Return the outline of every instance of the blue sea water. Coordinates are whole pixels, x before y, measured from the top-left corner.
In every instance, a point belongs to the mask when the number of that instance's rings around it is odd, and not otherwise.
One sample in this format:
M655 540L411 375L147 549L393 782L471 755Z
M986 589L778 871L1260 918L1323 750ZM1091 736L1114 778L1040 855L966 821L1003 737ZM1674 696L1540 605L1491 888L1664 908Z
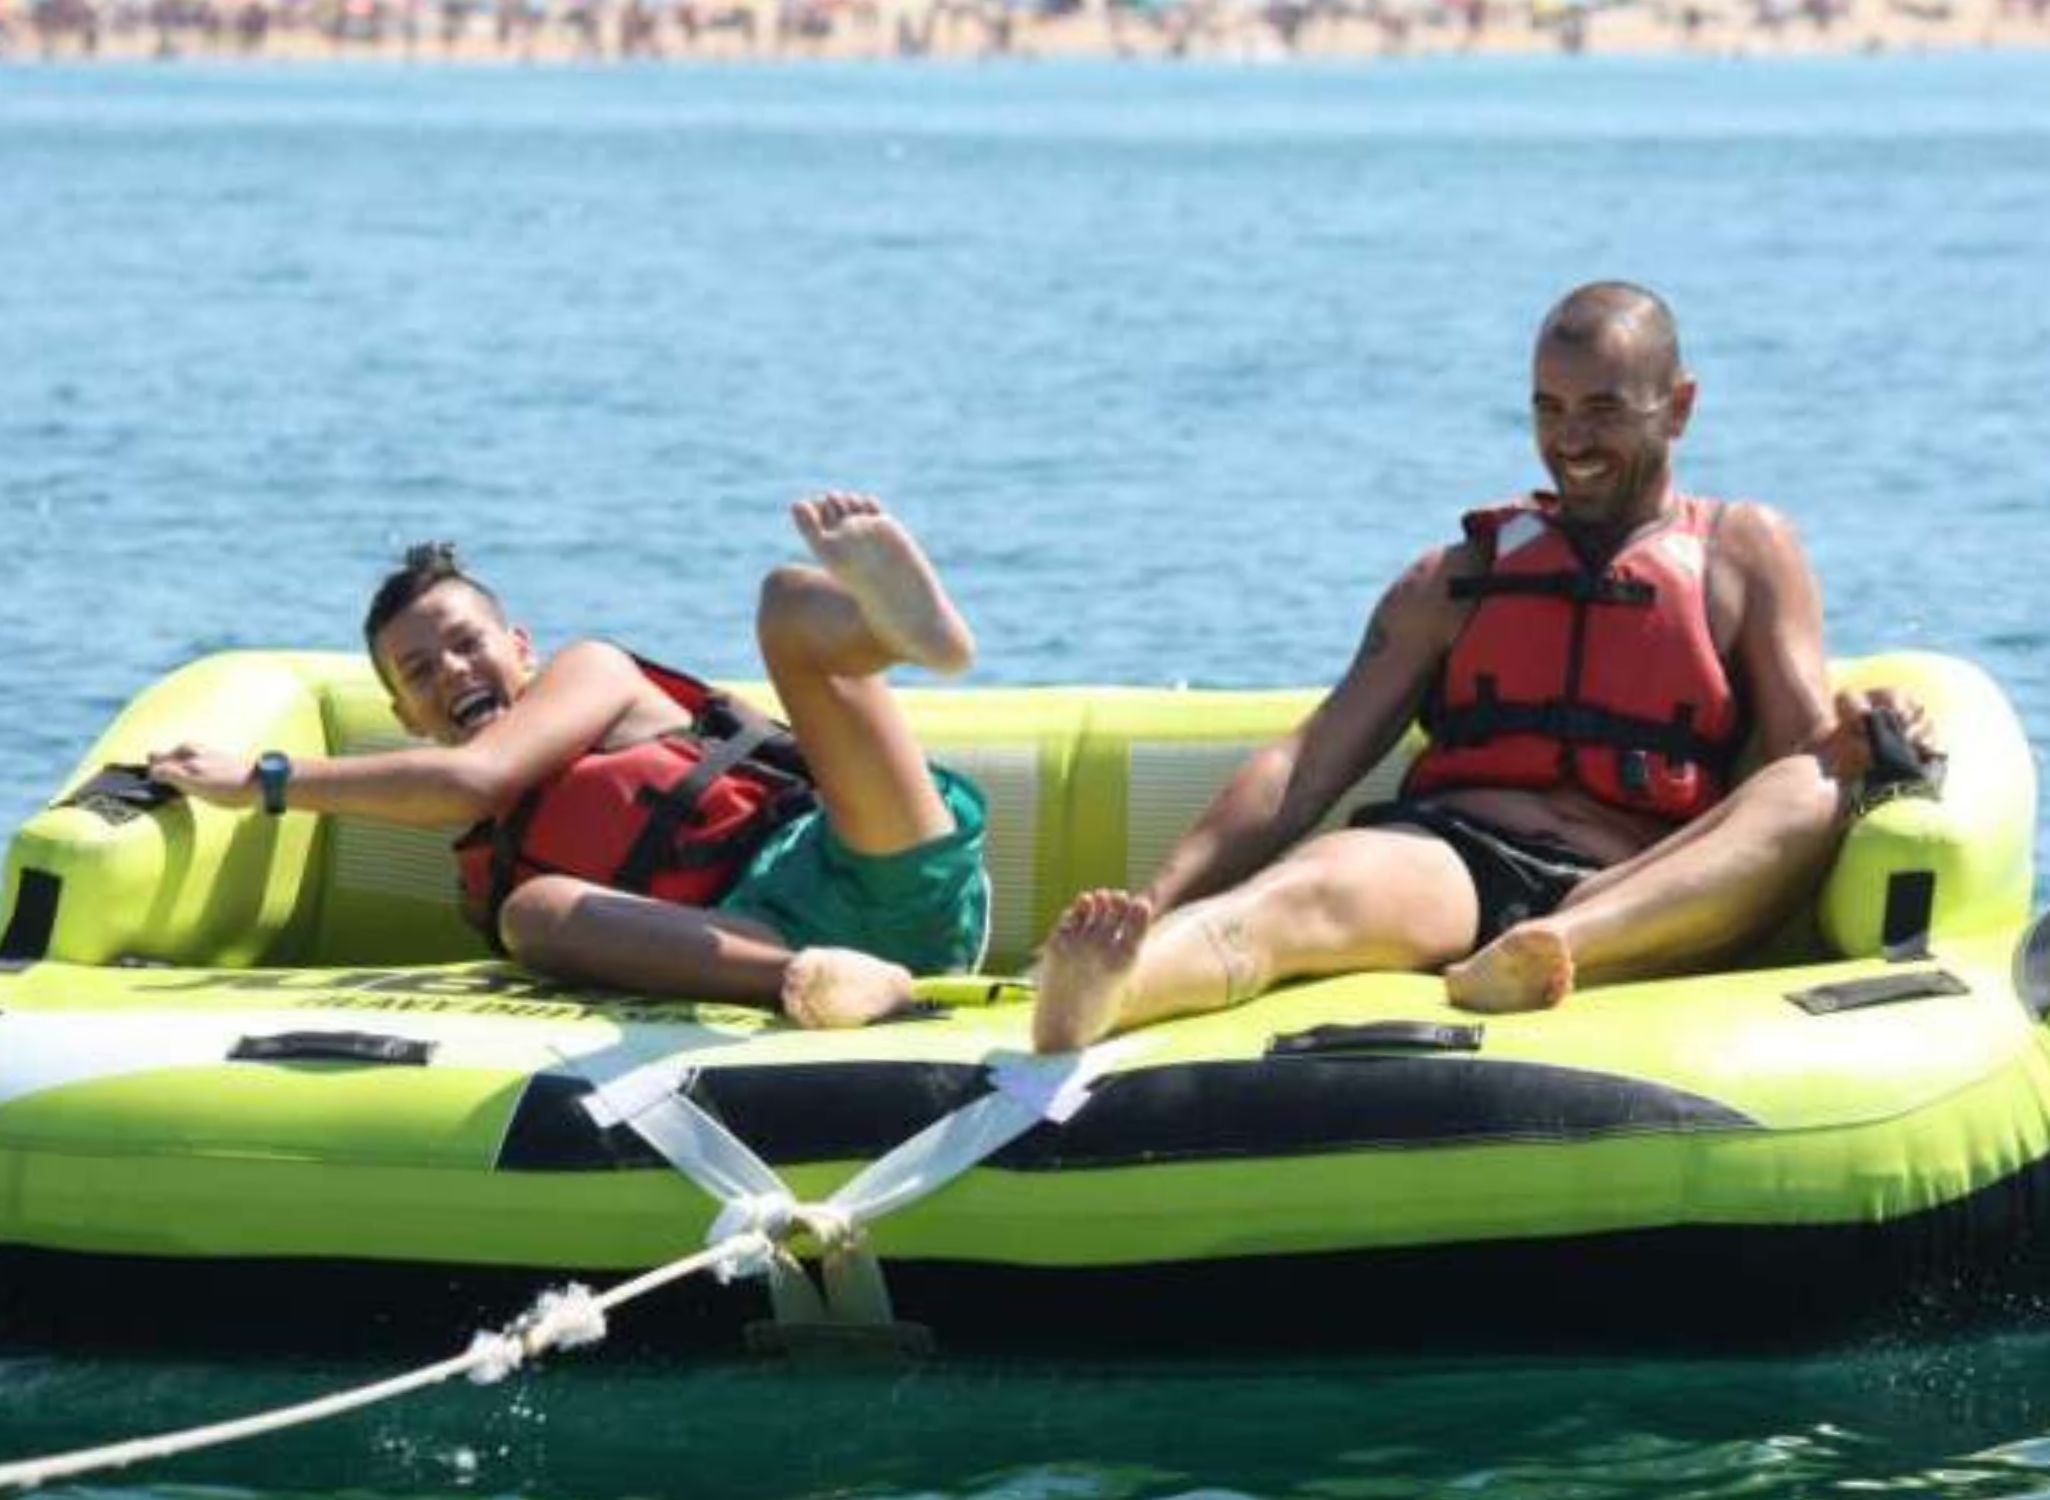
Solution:
M1538 479L1526 429L1528 338L1545 305L1577 281L1623 275L1671 297L1704 393L1683 466L1693 488L1770 499L1798 522L1825 588L1834 653L1926 646L1974 656L2001 677L2038 745L2050 744L2050 624L2036 589L2050 476L2050 57L1974 55L1805 62L1470 60L1280 69L1065 66L530 70L0 66L0 826L25 818L133 691L199 652L236 645L350 646L366 591L406 540L454 536L547 644L599 632L716 675L750 675L753 579L795 551L784 503L818 485L880 490L919 527L982 634L982 680L1311 684L1342 669L1380 584L1470 507ZM799 1377L717 1363L648 1368L591 1356L491 1392L459 1391L71 1493L1117 1497L1187 1495L1807 1496L1875 1491L2012 1496L2050 1491L2050 1323L2020 1306L1988 1332L1762 1358L1389 1358L1318 1364L951 1363L909 1374ZM70 1355L0 1349L0 1458L200 1420L381 1373L377 1366Z

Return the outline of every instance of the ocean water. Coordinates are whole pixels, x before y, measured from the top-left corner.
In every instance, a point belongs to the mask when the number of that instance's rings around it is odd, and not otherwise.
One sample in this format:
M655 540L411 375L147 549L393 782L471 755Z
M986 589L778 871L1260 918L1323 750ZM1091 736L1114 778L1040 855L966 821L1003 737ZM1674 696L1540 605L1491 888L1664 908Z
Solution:
M130 694L195 653L237 645L351 646L365 594L407 540L454 537L546 644L600 632L711 674L750 675L753 580L795 550L785 503L825 484L879 490L919 528L982 634L981 681L1329 682L1345 664L1380 586L1458 514L1539 478L1526 430L1528 338L1545 306L1580 280L1628 276L1670 296L1704 394L1682 468L1692 488L1769 499L1797 521L1825 587L1833 653L1925 646L1973 656L2000 676L2038 745L2050 744L2050 624L2037 588L2050 473L2050 55L1781 62L1536 60L1259 69L1075 66L524 70L0 66L0 826L25 818ZM1390 1355L1327 1363L953 1361L911 1372L801 1376L726 1362L567 1360L505 1388L443 1392L305 1433L64 1490L91 1495L984 1496L1018 1500L1207 1495L1608 1497L2050 1493L2050 1320L2025 1300L1971 1335L1896 1333L1788 1355ZM85 1355L0 1347L0 1458L200 1421L383 1373L386 1366L177 1351Z

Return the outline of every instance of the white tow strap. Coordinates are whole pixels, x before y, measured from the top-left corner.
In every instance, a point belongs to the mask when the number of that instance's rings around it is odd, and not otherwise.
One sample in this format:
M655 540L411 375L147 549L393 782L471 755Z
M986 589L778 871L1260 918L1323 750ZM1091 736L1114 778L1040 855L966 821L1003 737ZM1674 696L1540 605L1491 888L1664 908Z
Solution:
M864 1169L826 1201L862 1225L925 1196L972 1169L1041 1122L1065 1123L1088 1102L1092 1083L1118 1058L1101 1056L1117 1046L1113 1043L1092 1053L1053 1058L1002 1053L989 1067L993 1091L941 1118Z
M712 1245L756 1229L769 1240L779 1240L787 1233L795 1200L781 1179L746 1144L681 1094L696 1073L686 1057L671 1057L607 1078L586 1059L580 1060L558 1053L565 1065L593 1089L580 1103L594 1125L602 1129L625 1124L665 1160L721 1204L723 1211L706 1238ZM722 1262L716 1272L722 1282L767 1273L766 1246L752 1257Z
M566 1069L592 1086L581 1107L601 1129L623 1124L722 1206L707 1235L707 1243L729 1242L753 1229L760 1254L728 1257L719 1268L721 1279L769 1275L780 1320L888 1321L887 1293L861 1235L866 1225L943 1187L1044 1121L1066 1123L1087 1103L1093 1083L1137 1046L1135 1039L1123 1039L1067 1056L1001 1053L987 1064L992 1091L945 1115L862 1170L821 1203L801 1204L774 1170L686 1093L695 1071L687 1054L649 1062L624 1058L609 1072L607 1054L578 1058L557 1052ZM804 1275L782 1244L794 1222L818 1239L831 1261L855 1262L830 1275L825 1305L793 1284ZM841 1284L861 1289L862 1307L835 1293Z

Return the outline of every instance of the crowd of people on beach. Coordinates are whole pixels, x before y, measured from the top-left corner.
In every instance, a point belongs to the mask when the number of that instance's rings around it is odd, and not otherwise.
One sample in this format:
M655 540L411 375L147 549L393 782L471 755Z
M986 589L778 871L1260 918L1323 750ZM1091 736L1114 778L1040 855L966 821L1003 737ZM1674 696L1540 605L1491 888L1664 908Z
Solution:
M1949 45L2034 33L2050 40L2050 0L0 0L0 58L301 56L484 61L648 61L692 57L1101 55L1242 57L1480 49L1604 50L1609 47L1741 51L1830 46Z

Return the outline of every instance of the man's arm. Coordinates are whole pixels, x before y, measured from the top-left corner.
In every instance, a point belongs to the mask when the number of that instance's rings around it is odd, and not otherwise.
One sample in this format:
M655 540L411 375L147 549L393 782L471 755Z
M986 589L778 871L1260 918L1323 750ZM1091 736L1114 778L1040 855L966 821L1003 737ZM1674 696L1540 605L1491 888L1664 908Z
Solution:
M464 745L418 747L353 757L296 759L287 797L292 809L420 826L444 827L468 823L503 811L525 791L607 736L633 708L644 684L640 672L619 648L600 642L580 642L555 656L507 711ZM203 799L226 806L253 806L260 794L248 759L202 745L187 745L150 757L150 776Z
M1156 914L1226 888L1250 876L1315 826L1344 792L1400 740L1449 644L1459 617L1446 588L1453 552L1428 553L1397 580L1377 604L1354 658L1341 681L1296 731L1253 754L1166 859L1142 895Z
M1733 506L1723 522L1717 541L1735 597L1737 630L1732 653L1745 689L1763 764L1820 747L1836 728L1837 716L1829 691L1823 643L1823 617L1819 586L1792 525L1777 512L1763 505L1744 503Z

